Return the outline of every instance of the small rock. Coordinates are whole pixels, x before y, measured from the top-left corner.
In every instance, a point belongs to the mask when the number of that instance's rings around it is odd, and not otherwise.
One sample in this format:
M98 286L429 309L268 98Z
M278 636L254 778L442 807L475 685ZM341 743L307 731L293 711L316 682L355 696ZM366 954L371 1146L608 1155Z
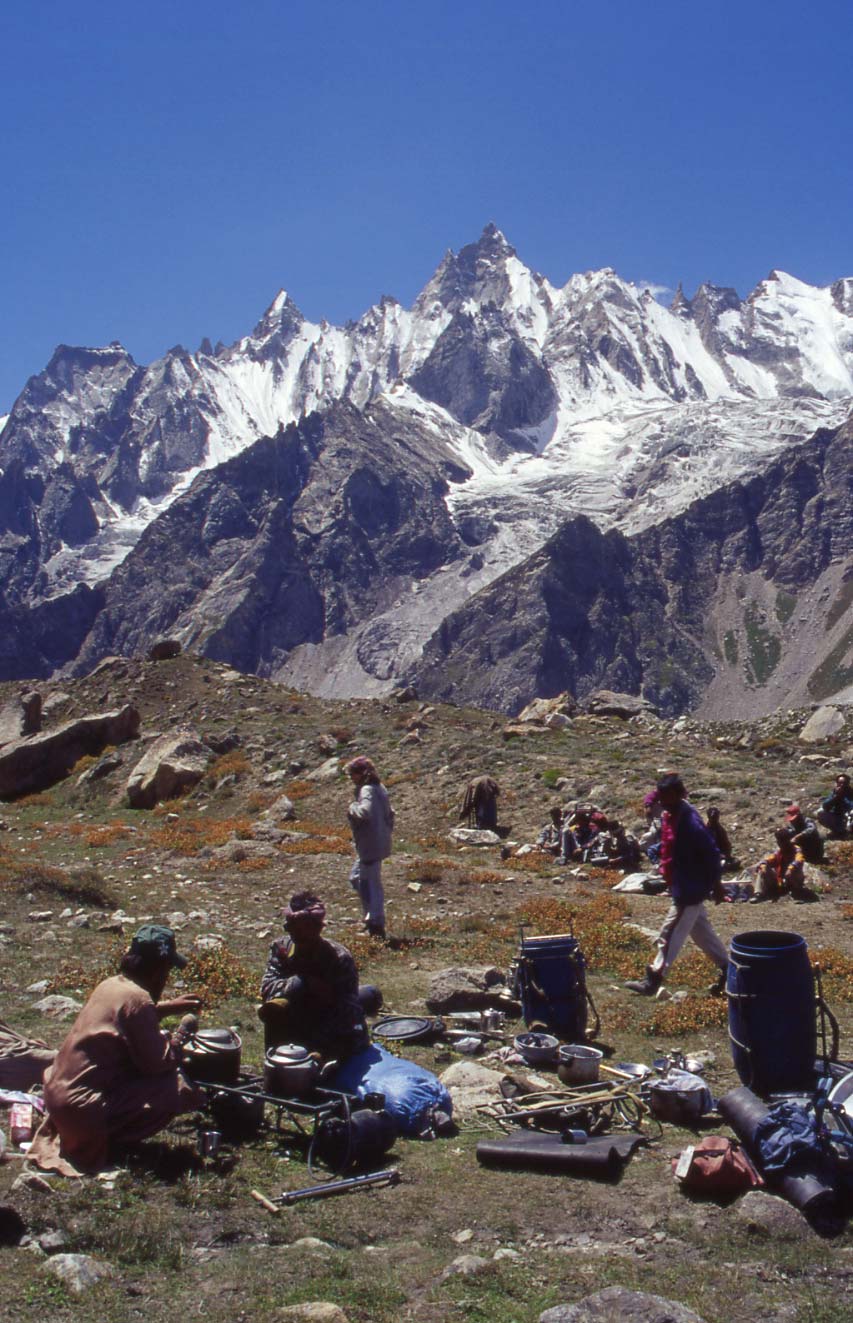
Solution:
M49 985L49 980L44 979L33 983L26 988L27 993L39 996L46 992Z
M332 1302L323 1301L305 1302L305 1303L281 1307L276 1313L275 1317L282 1320L292 1320L296 1323L348 1323L348 1317L340 1307Z
M493 1258L495 1261L508 1260L520 1260L523 1256L519 1251L506 1247L501 1247L494 1252Z
M586 1297L571 1305L559 1305L540 1314L538 1323L703 1323L701 1317L683 1305L656 1295L626 1290L620 1287L610 1287Z
M456 1244L464 1244L470 1242L473 1238L474 1233L472 1229L466 1228L453 1234L451 1238Z
M49 910L44 911L32 911L27 916L27 921L34 923L38 923L50 921L53 917L54 912Z
M57 1254L47 1260L39 1271L56 1276L73 1294L80 1294L95 1285L100 1281L115 1276L115 1269L108 1263L83 1254Z
M340 775L340 760L336 757L330 757L317 768L305 775L304 779L310 782L315 782L320 783L333 781L338 779Z
M804 1239L812 1234L810 1226L802 1214L784 1199L761 1191L750 1191L736 1205L736 1213L739 1219L745 1223L747 1231L763 1233L775 1239Z
M38 1237L38 1246L47 1254L54 1254L59 1252L65 1248L68 1243L68 1237L64 1231L57 1229L52 1231L44 1233Z
M82 1008L82 1004L73 998L54 994L43 998L34 1004L33 1009L54 1019L63 1020L72 1014L75 1014Z
M10 1188L12 1192L27 1191L50 1194L54 1193L54 1188L43 1176L33 1171L25 1171L15 1178Z
M472 1276L478 1275L492 1266L492 1261L476 1255L462 1255L457 1258L444 1270L443 1277L448 1277L453 1275Z
M310 1236L306 1236L298 1239L291 1244L290 1249L331 1249L332 1247L329 1243L321 1239Z
M459 827L451 830L448 834L449 838L458 844L474 846L492 846L501 844L501 839L494 831Z

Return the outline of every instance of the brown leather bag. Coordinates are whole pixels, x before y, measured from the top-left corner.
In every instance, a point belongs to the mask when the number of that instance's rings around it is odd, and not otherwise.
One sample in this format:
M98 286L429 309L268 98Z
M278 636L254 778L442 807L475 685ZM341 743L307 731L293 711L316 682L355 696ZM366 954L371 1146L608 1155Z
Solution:
M740 1144L722 1136L710 1135L685 1151L672 1164L674 1174L684 1188L695 1194L711 1197L732 1196L750 1189L764 1186L764 1180L754 1166Z

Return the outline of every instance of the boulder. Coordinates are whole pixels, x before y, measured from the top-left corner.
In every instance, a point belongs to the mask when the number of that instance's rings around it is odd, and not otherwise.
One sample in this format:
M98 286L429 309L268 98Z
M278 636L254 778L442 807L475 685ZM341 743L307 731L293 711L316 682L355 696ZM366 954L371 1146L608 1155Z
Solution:
M418 692L414 685L410 685L392 690L391 696L398 704L406 703L418 700Z
M549 725L548 718L555 715L570 717L577 711L577 702L571 693L565 691L558 696L551 698L537 698L527 705L518 715L516 719L519 723L534 722Z
M545 719L543 723L547 729L554 730L564 729L572 726L572 719L564 713L555 712L549 714Z
M809 1224L800 1212L783 1198L760 1191L749 1191L737 1204L736 1213L748 1232L768 1235L775 1242L779 1239L803 1239L814 1234Z
M845 724L845 719L843 715L837 708L825 706L817 709L809 718L800 732L799 739L804 742L820 742L837 736L843 731Z
M58 1278L68 1290L77 1296L103 1280L115 1277L116 1273L112 1265L84 1254L57 1254L47 1259L40 1271Z
M703 1323L701 1317L682 1304L656 1295L624 1289L620 1287L609 1287L584 1298L574 1304L557 1306L544 1311L539 1316L539 1323Z
M182 645L178 640L172 639L162 639L154 643L148 651L147 656L147 660L156 662L176 658L182 653Z
M453 1114L457 1122L474 1116L478 1106L498 1101L501 1097L501 1084L506 1077L503 1072L489 1068L470 1060L456 1062L440 1075L440 1081L450 1092L453 1103Z
M449 838L459 844L475 846L492 846L501 844L501 839L494 831L458 827L451 830L448 834Z
M45 996L33 1005L33 1009L54 1019L63 1020L82 1009L82 1004L73 998L56 994Z
M117 750L106 754L79 776L76 783L80 787L94 783L106 777L123 765L124 761L122 756Z
M291 821L296 817L296 812L294 804L286 794L282 794L273 802L265 812L264 816L274 822Z
M320 766L304 776L304 779L310 782L325 782L336 780L340 775L341 768L339 758L335 756L327 759Z
M593 692L587 696L584 706L588 713L600 716L611 716L627 720L644 713L655 713L655 708L641 696L601 689Z
M237 749L242 743L239 733L234 730L224 733L210 733L204 732L201 738L206 745L217 755L221 756Z
M499 1008L506 1003L505 980L500 970L488 967L472 968L452 967L437 972L431 977L429 993L426 1002L427 1009L433 1014L444 1014L456 1011L478 1010L492 1008Z
M83 756L99 756L107 746L121 744L138 737L140 717L137 709L128 703L120 709L85 716L66 723L56 729L16 740L0 749L0 799L9 799L28 793L37 793L64 779Z
M214 756L212 750L191 730L162 736L153 743L133 770L127 784L128 801L131 808L151 808L159 802L175 798L197 784L201 780Z
M34 691L9 700L0 711L0 746L11 743L23 737L37 733L41 730L42 708L41 694Z

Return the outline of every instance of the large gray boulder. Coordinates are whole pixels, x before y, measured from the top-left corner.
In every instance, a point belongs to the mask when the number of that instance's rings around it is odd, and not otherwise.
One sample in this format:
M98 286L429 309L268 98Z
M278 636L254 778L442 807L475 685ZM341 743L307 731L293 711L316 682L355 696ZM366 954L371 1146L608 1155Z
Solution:
M845 719L842 713L835 707L820 707L812 714L800 732L799 739L803 742L820 742L838 735L843 731L845 724Z
M571 1305L559 1305L540 1313L539 1323L704 1323L700 1316L682 1304L653 1294L628 1290L618 1287L608 1287Z
M800 1212L783 1198L761 1191L750 1191L737 1203L736 1210L737 1217L745 1226L748 1232L767 1235L775 1242L780 1239L795 1240L809 1238L814 1234L809 1223Z
M506 989L503 975L498 969L488 967L474 968L452 967L440 971L432 976L426 1004L429 1011L434 1014L444 1014L456 1011L478 1010L506 1005Z
M0 799L8 799L46 789L64 779L83 756L99 756L107 746L121 744L138 737L140 718L138 710L128 703L120 709L85 716L64 724L56 729L16 740L0 750Z
M600 689L588 695L584 705L587 712L593 715L617 717L626 720L643 713L649 713L655 710L649 702L640 696Z
M162 736L153 743L136 766L128 779L127 794L130 807L142 809L152 808L159 802L175 798L193 787L201 780L215 755L193 730Z

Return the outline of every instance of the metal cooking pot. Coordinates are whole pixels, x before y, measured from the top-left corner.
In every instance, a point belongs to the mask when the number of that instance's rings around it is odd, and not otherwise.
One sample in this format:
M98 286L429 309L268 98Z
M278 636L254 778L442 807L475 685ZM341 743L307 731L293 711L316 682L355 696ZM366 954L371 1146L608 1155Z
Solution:
M195 1081L232 1086L237 1084L239 1078L242 1043L240 1036L230 1029L209 1029L197 1031L183 1046L183 1066L186 1073Z
M561 1081L568 1085L598 1082L600 1065L604 1054L598 1049L584 1045L565 1045L560 1047L558 1054L559 1062L557 1073Z
M250 1138L257 1133L264 1121L264 1103L262 1098L246 1093L217 1092L213 1097L210 1106L211 1114L217 1128L228 1138L237 1139Z
M295 1044L282 1044L267 1051L265 1055L264 1078L266 1091L274 1096L289 1098L303 1096L311 1092L317 1083L322 1070L320 1063L310 1055L305 1047Z

